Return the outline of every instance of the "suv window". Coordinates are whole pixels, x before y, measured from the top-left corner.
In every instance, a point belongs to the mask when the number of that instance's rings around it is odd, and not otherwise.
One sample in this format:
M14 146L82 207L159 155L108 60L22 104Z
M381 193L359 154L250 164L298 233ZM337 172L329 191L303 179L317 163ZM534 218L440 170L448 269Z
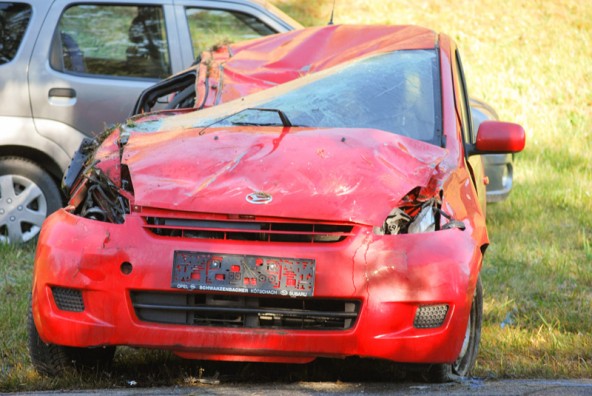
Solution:
M202 51L207 50L218 44L247 40L256 38L276 33L275 31L254 16L235 11L225 10L219 10L188 7L186 10L186 15L189 27L194 53L194 57L198 56Z
M26 4L16 3L10 3L0 2L0 64L10 62L15 56L20 46L21 42L30 20L31 14L31 6Z
M56 31L52 51L52 67L58 71L98 75L156 78L163 78L171 74L169 54L162 7L152 6L86 5L71 6L63 13Z

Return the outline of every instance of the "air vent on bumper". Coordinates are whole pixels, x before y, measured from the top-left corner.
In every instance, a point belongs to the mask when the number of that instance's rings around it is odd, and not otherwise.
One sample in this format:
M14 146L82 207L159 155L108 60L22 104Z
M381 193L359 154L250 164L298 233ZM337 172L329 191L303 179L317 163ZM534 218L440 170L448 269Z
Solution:
M227 221L182 219L158 217L145 217L146 223L145 227L153 233L161 236L187 238L231 240L275 242L314 243L332 243L341 241L351 234L353 228L351 225L335 224L311 223L268 222L252 221Z
M144 292L136 291L131 293L132 304L139 319L147 322L201 326L225 327L292 329L323 330L346 330L354 325L360 310L360 302L355 300L324 299L273 298L250 297L231 295L155 292Z
M447 304L438 304L436 305L424 305L419 307L416 313L414 324L414 328L436 328L442 326L446 317L449 307Z
M76 289L57 287L53 287L51 288L54 300L57 306L61 310L66 311L77 312L81 312L85 309L81 291Z

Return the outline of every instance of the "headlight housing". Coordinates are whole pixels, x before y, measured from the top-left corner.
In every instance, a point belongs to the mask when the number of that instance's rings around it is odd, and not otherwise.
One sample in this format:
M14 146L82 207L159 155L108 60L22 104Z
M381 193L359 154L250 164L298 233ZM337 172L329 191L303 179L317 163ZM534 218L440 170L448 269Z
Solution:
M123 147L128 141L130 134L124 126L118 126L106 131L95 139L85 138L76 152L62 182L62 188L65 194L70 196L67 209L72 213L89 219L119 224L123 224L126 215L130 213L130 203L133 199L133 189L130 173L127 165L121 163L123 151ZM101 145L109 138L113 138L109 147L106 151L109 155L102 154L103 163L96 156ZM113 135L114 131L119 131L118 135Z
M125 220L125 216L130 213L130 193L118 187L98 168L93 168L84 174L85 182L75 191L71 199L70 203L76 203L73 213L90 219L118 224L122 224Z
M442 191L435 197L424 199L420 199L420 188L417 187L406 195L401 201L398 207L394 208L387 217L383 226L375 229L375 233L382 235L390 235L422 233L454 228L465 229L464 223L455 220L441 209L441 201Z

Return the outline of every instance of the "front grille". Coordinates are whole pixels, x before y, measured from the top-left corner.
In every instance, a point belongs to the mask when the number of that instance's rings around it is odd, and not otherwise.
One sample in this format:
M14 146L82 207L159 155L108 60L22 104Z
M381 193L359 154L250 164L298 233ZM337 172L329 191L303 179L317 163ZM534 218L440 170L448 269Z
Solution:
M145 227L153 233L162 236L188 238L232 240L275 242L320 243L331 243L338 242L351 235L352 225L307 223L262 222L256 221L226 221L181 219L157 217L145 217Z
M138 318L143 321L158 323L221 327L258 328L324 330L347 330L355 324L360 308L360 302L355 300L321 299L273 298L232 295L177 293L151 292L132 292L131 296L133 307Z
M61 310L66 311L77 312L81 312L85 309L82 297L82 294L80 290L58 287L53 287L51 288L54 300L57 306Z

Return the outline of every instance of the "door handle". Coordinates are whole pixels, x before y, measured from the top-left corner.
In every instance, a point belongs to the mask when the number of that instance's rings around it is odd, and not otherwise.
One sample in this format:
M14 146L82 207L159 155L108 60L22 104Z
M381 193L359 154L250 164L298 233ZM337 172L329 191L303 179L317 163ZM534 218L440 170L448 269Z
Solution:
M77 100L76 95L76 91L71 88L50 88L48 95L48 100L50 105L62 107L66 107L75 105Z
M76 92L74 89L70 88L51 88L49 91L49 98L55 97L70 98L75 98L76 96Z

